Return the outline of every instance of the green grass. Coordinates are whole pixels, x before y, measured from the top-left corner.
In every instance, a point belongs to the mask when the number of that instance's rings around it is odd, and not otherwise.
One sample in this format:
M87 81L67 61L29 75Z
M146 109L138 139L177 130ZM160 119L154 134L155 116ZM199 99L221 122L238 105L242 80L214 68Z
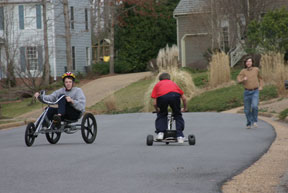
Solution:
M234 85L232 86L218 89L211 91L206 92L191 99L188 103L188 110L191 112L197 112L214 111L218 112L222 111L241 106L243 105L243 92L244 90L242 85ZM270 99L275 98L278 96L275 86L267 86L262 90L264 91L260 91L260 99L261 101Z
M288 109L283 110L279 115L279 119L281 120L284 120L288 115Z
M21 101L22 102L17 102L6 104L1 104L1 115L6 118L13 118L17 116L21 115L30 111L41 108L42 104L39 102L37 102L33 104L31 104L32 98L28 98Z
M95 105L89 108L88 110L99 113L113 113L111 114L120 113L128 113L139 112L144 106L144 97L147 90L150 85L154 80L152 79L144 79L146 80L141 80L130 85L122 89L121 89L114 94L115 104L116 110L108 110L105 104L105 101L108 97Z
M241 68L231 68L231 78L232 80L236 80L237 78L237 77L242 69L243 68L239 69Z
M193 79L194 85L199 88L202 88L207 86L208 84L208 71L206 70L194 70L190 68L186 67L182 68L182 70L183 70L190 73Z

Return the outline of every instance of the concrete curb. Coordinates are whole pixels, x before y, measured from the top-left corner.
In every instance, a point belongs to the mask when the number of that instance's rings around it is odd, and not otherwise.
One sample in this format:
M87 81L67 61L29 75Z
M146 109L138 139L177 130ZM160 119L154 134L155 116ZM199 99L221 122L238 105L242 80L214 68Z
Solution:
M19 121L15 122L8 123L2 124L0 124L0 130L5 129L16 127L22 126L26 124L26 121Z

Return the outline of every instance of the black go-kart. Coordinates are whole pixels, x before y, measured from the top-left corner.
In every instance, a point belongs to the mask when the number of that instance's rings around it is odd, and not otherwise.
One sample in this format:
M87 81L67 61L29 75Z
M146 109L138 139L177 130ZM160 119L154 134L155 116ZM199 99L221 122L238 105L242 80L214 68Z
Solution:
M85 113L82 119L81 124L77 123L80 118L76 120L68 120L66 119L62 120L60 126L55 126L54 122L47 119L46 115L50 106L57 104L64 96L63 94L57 101L53 102L43 100L39 100L43 103L48 105L48 106L35 122L36 123L31 122L27 124L25 134L25 142L27 146L32 146L36 137L40 134L45 134L47 139L50 144L56 144L60 139L62 133L72 134L80 130L82 135L83 140L88 144L90 144L94 142L96 138L97 132L97 125L96 120L93 114L89 113ZM40 94L45 96L45 91L41 91Z
M152 146L153 144L153 142L162 143L166 143L167 145L170 143L178 143L177 138L177 132L174 128L173 130L173 125L175 121L174 120L173 114L170 112L168 112L168 128L164 133L164 138L161 140L154 139L154 136L152 135L148 135L146 139L146 142L147 146ZM195 145L196 144L196 140L195 136L191 134L192 135L188 135L188 139L185 139L184 142L188 142L190 146L191 145ZM154 111L153 113L155 113Z

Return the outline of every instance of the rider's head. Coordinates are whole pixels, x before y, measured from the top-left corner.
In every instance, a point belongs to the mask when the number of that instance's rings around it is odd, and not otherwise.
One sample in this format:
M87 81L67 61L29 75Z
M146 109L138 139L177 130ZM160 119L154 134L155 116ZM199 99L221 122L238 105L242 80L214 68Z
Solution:
M66 89L67 90L71 90L73 86L73 84L75 80L76 76L71 72L67 72L62 75L62 80L64 84L64 86Z
M160 82L162 80L170 80L170 76L169 73L163 72L165 73L162 73L159 77Z

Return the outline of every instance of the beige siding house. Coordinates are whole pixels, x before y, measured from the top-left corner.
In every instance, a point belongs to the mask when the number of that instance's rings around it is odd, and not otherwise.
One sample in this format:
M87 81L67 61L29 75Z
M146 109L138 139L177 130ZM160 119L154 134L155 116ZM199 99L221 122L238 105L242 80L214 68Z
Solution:
M230 62L232 67L235 64L246 54L242 46L244 41L243 38L243 33L245 29L247 15L247 13L242 13L241 11L256 7L255 3L257 0L242 0L242 9L230 3L230 8L221 6L217 0L181 0L174 11L174 17L177 22L177 42L179 50L179 59L183 67L185 66L200 69L207 68L208 64L207 53L215 48L224 50L230 54ZM284 7L288 7L288 0L258 0L261 3L266 2L265 7L257 5L258 11L250 10L253 13L259 13L259 17L268 10Z

